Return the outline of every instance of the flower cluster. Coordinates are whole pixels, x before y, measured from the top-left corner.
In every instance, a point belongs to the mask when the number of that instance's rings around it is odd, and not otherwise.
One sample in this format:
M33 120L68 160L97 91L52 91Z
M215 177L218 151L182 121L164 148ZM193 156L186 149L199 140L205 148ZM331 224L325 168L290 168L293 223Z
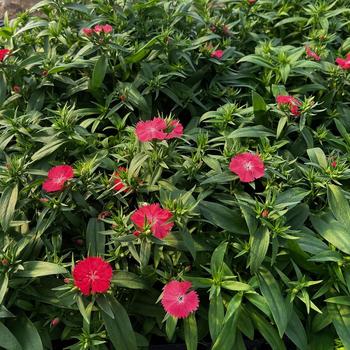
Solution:
M181 123L177 120L172 120L168 121L164 118L156 117L151 120L145 121L139 121L136 126L136 134L138 138L141 142L145 142L155 140L164 140L181 137L183 134L183 127Z
M107 34L112 32L113 31L113 27L110 25L109 24L101 25L97 24L99 25L96 25L92 28L83 28L82 31L86 36L90 36L94 34L98 34L102 33Z

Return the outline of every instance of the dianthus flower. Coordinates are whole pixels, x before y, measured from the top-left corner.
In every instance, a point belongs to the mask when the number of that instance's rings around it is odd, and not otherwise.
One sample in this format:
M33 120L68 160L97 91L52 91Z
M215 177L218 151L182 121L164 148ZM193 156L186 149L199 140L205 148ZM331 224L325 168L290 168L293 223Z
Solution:
M348 53L346 57L346 59L338 58L337 57L336 62L342 69L346 70L350 70L350 53Z
M224 51L222 50L216 50L211 53L211 58L215 58L219 60L221 59L224 53Z
M87 296L91 294L98 293L103 293L107 292L110 287L113 272L112 268L109 263L105 261L99 257L89 257L77 263L73 271L74 285L81 291L83 295Z
M96 25L93 30L96 33L100 33L102 32L106 34L112 32L113 28L111 25L107 24L103 25Z
M125 167L118 167L118 171L114 173L113 177L114 179L114 184L113 189L117 191L121 191L126 192L128 191L127 185L123 182L122 178L126 176L127 170Z
M4 61L4 60L6 57L11 51L8 49L0 49L0 62Z
M265 171L264 164L260 157L257 155L249 152L245 152L237 155L231 159L231 161L228 168L240 178L241 182L252 182L256 179L263 177Z
M137 210L131 215L131 220L135 225L137 229L133 234L137 236L149 229L156 238L162 239L166 237L169 233L173 227L174 223L169 221L173 216L171 212L166 209L162 209L158 203L154 203L156 204L145 205L141 207Z
M291 113L292 114L295 116L299 116L300 115L300 111L299 108L301 104L301 102L294 97L293 96L285 95L280 95L276 97L276 101L279 107L285 105L287 105L288 106Z
M163 291L161 302L163 307L167 313L176 318L184 318L188 317L191 313L197 310L199 306L199 298L197 292L188 290L192 287L192 283L187 281L181 282L173 280L164 286Z
M53 167L49 170L47 178L43 184L42 187L44 191L49 192L54 192L62 190L64 187L65 182L69 180L74 177L74 172L72 167L68 165L61 165Z
M82 31L86 36L91 36L94 32L94 30L90 28L83 28Z
M321 59L321 57L315 52L311 50L309 46L305 46L305 50L307 57L309 57L315 59L316 61L320 61Z
M183 133L183 127L181 123L177 120L173 120L168 123L165 118L156 117L151 120L143 121L139 121L136 125L135 131L138 138L141 142L145 142L155 140L161 140L170 139L174 138L181 137Z

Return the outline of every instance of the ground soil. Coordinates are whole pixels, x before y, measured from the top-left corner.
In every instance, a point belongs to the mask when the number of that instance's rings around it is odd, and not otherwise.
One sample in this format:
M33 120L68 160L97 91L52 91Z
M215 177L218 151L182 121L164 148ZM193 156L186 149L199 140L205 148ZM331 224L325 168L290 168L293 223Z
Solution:
M0 0L0 18L1 20L6 10L8 13L10 18L15 16L18 12L21 12L28 8L29 8L39 1L40 0Z

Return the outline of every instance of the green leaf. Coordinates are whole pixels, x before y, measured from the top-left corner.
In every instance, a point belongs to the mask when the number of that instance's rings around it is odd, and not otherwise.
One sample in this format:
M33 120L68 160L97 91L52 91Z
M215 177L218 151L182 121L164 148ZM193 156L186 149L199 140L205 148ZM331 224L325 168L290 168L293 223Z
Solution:
M31 161L36 161L50 155L64 144L66 143L66 141L60 140L55 140L47 144L33 154L31 158L33 160Z
M231 320L234 314L236 314L239 309L240 306L242 301L242 293L237 293L231 300L228 305L227 308L227 309L223 323L225 324Z
M258 274L260 289L268 304L272 314L273 318L276 323L280 336L282 337L287 327L288 323L288 313L285 304L285 302L282 296L280 288L278 284L273 276L269 270L263 269Z
M334 303L336 304L350 306L350 296L334 296L336 297L327 298L325 301L325 302L330 303Z
M240 211L235 209L230 209L220 204L212 202L205 201L201 201L199 204L200 211L204 218L208 220L212 224L233 233L246 234L248 233L248 229L245 222L242 217Z
M350 206L343 193L341 190L341 188L335 185L329 184L327 190L327 197L330 208L333 214L337 220L341 222L344 226L350 227Z
M14 275L17 277L23 277L32 278L50 275L63 274L65 274L69 272L63 267L57 264L48 262L40 261L28 261L23 263L23 266L24 270L20 270Z
M308 345L307 336L303 325L295 311L293 310L287 327L286 332L287 335L300 350L308 350Z
M191 234L187 228L185 227L181 227L180 232L181 237L186 247L191 254L194 261L196 258L196 250L195 243Z
M120 287L132 289L149 289L149 287L145 280L144 280L138 275L128 271L116 271L113 276L112 281L117 287Z
M221 331L214 344L211 350L233 349L236 339L237 325L239 317L239 309L240 301L237 295L233 299L232 305L234 304L233 308L235 308L226 319Z
M312 148L307 150L307 153L310 159L313 163L318 164L321 168L326 169L328 164L327 165L327 160L326 156L321 148Z
M220 292L218 293L216 289L215 292L210 299L209 306L208 320L209 324L209 329L212 341L215 342L222 328L224 317L224 308L221 294Z
M198 341L198 334L196 321L195 314L191 313L188 317L184 319L184 331L186 347L187 350L195 350L197 349Z
M343 305L329 304L328 309L332 319L333 323L337 333L343 344L345 349L350 349L350 307Z
M274 69L274 66L267 60L257 55L251 54L253 55L247 55L242 58L238 61L238 63L245 62L253 63L254 64L263 67L268 68L272 70Z
M221 283L221 287L232 291L247 291L252 289L252 287L248 284L242 282L236 281L222 281Z
M43 350L43 345L38 331L32 322L24 315L20 316L22 317L18 317L14 320L11 320L9 324L9 328L16 338L21 345L23 350Z
M215 280L216 279L221 279L223 265L225 253L226 253L227 246L227 242L224 242L219 245L214 251L212 255L210 265L211 273Z
M244 138L242 137L257 138L262 137L275 136L275 134L269 129L261 125L258 125L254 126L238 128L227 136L229 138Z
M258 92L252 91L252 97L253 107L254 113L257 113L266 112L267 108L267 106L262 96L257 93Z
M108 66L108 60L106 56L103 55L99 57L100 58L96 61L92 74L92 76L89 83L89 89L94 90L96 90L100 88L102 84L105 77Z
M285 346L283 342L279 336L276 330L259 314L252 310L253 311L249 313L256 327L261 334L271 346L272 350L286 350Z
M14 214L18 196L18 188L17 184L13 184L9 186L8 186L2 194L1 198L0 199L0 215L1 225L4 231L6 231L7 230L12 219Z
M87 226L86 233L86 244L87 252L88 250L90 256L103 256L105 252L105 245L106 237L105 235L101 233L105 230L104 223L101 221L95 218L90 218Z
M90 323L90 318L91 314L87 311L89 310L88 307L85 307L84 302L81 295L78 295L76 299L78 308L85 322L89 325Z
M109 303L113 312L115 318L112 318L106 313L102 310L101 312L104 323L109 337L113 345L116 349L131 350L137 350L136 338L131 325L130 320L127 313L123 307L113 296L109 296Z
M166 320L166 332L167 338L169 342L173 339L175 333L176 327L178 320L178 319L169 315L169 316Z
M7 273L2 273L0 276L0 306L3 302L3 300L6 294L8 287L9 280L8 275Z
M5 325L1 322L0 323L0 347L1 347L7 350L23 350L22 347L16 338Z
M332 215L324 214L320 216L310 216L310 219L316 231L326 240L340 250L350 255L350 233L347 227L341 224L340 222L336 221Z
M270 238L270 233L267 227L259 227L256 231L251 237L250 251L249 258L249 263L250 269L252 273L256 273L260 267L265 258L269 246Z

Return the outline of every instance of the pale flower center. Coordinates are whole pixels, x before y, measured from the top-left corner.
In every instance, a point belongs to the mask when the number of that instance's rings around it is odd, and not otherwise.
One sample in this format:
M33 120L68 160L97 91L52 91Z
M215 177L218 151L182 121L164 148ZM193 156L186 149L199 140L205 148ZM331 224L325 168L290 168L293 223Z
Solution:
M253 166L254 165L250 162L247 162L243 164L244 169L249 171L252 170Z
M92 273L91 271L89 275L88 275L90 280L94 281L100 278L96 275L96 271L92 271Z
M64 182L65 181L65 177L63 176L61 176L54 179L54 181L55 183L60 184Z

